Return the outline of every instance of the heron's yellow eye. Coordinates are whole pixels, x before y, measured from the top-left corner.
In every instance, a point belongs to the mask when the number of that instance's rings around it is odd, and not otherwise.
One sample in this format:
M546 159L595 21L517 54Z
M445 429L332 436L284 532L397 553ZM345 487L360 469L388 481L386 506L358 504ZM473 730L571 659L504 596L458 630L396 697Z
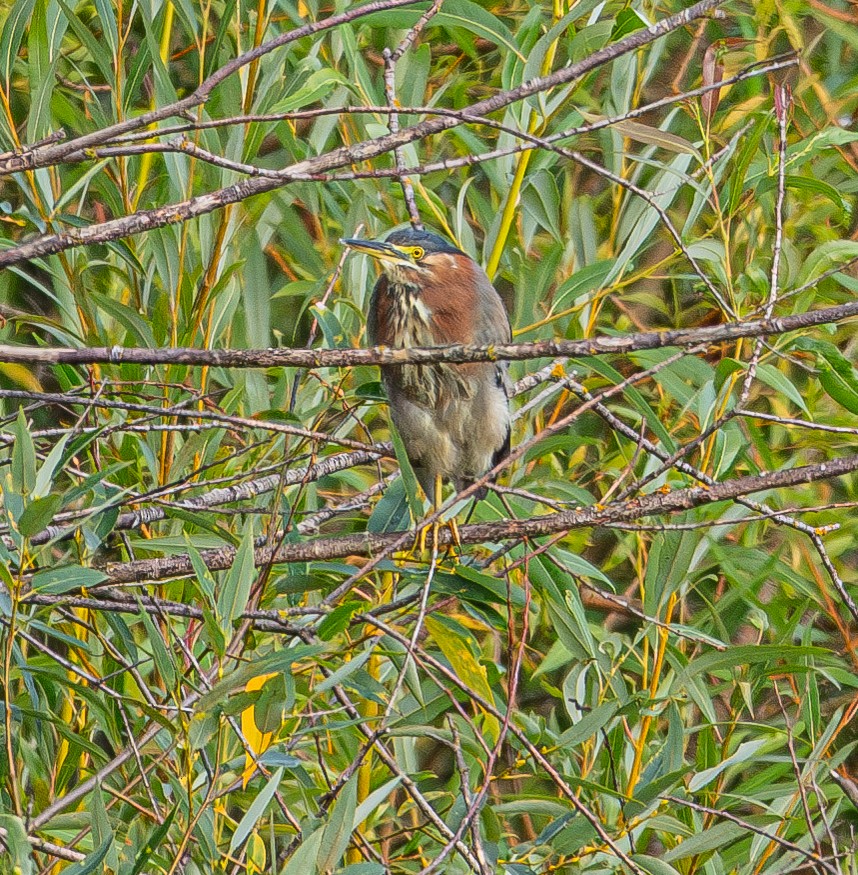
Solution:
M419 261L425 254L425 250L421 247L412 247L411 254L414 259Z

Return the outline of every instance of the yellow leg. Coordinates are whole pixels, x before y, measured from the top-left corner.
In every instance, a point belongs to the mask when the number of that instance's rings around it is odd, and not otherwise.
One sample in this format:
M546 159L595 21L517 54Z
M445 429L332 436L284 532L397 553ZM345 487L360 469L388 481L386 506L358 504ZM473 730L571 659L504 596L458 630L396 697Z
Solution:
M426 551L427 543L427 534L431 529L432 535L431 545L434 553L439 549L439 535L442 525L446 525L451 532L452 546L461 546L461 541L457 524L455 518L452 518L443 524L439 518L429 526L422 527L419 533L417 544L421 553ZM436 475L434 485L434 494L432 498L432 514L437 513L443 503L442 493L443 489L443 481L441 475Z
M439 540L438 536L440 529L440 521L437 520L430 525L422 527L419 533L418 540L419 549L421 553L425 552L427 547L427 534L431 529L432 535L432 546L433 552L437 551L439 544ZM432 514L437 513L438 509L442 506L443 501L442 497L443 481L440 475L435 476L433 495L430 498L432 505Z

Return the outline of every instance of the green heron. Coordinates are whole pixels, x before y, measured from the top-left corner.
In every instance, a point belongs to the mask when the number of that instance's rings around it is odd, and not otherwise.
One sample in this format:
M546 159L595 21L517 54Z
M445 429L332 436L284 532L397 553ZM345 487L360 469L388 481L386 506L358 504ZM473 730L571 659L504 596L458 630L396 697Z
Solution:
M371 344L396 348L458 344L497 344L511 341L511 329L503 303L485 272L469 256L439 235L421 230L407 229L391 232L385 240L344 239L344 245L378 259L383 269L372 294L368 316L368 333ZM510 450L509 384L506 363L479 363L382 366L382 380L389 401L393 421L401 436L410 462L426 495L439 501L442 480L452 482L458 492L495 466Z

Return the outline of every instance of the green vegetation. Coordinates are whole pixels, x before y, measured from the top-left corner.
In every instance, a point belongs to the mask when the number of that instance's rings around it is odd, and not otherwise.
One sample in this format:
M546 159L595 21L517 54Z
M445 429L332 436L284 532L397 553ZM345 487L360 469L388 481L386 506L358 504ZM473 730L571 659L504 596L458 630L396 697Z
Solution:
M0 17L0 576L0 871L12 873L349 873L632 873L695 875L856 872L858 818L856 544L858 373L855 368L858 153L858 18L847 0L744 3L679 3L376 0L369 15L356 5L260 0L13 0ZM626 338L622 353L580 346L558 357L518 351L512 460L485 501L458 512L462 544L420 551L413 541L428 512L391 430L376 365L359 355L375 266L341 247L340 237L376 237L409 220L409 209L485 265L509 309L517 343ZM259 352L268 347L344 350L342 367L280 366ZM641 333L687 328L679 346L653 345ZM240 363L217 357L222 349L245 351ZM174 349L201 350L192 364Z

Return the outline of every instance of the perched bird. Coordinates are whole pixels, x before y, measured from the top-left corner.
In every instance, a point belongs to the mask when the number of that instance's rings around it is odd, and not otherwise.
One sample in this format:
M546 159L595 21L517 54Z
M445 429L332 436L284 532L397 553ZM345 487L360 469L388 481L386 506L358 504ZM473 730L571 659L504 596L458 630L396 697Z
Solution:
M485 272L469 256L439 235L421 230L405 229L392 232L385 240L348 239L341 241L350 248L378 259L383 271L374 288L368 314L368 336L373 345L401 348L459 343L487 345L510 342L512 333L504 305ZM442 480L451 481L459 491L489 470L508 454L510 444L509 383L506 363L479 363L382 366L382 378L394 421L418 480L429 498L439 499Z

